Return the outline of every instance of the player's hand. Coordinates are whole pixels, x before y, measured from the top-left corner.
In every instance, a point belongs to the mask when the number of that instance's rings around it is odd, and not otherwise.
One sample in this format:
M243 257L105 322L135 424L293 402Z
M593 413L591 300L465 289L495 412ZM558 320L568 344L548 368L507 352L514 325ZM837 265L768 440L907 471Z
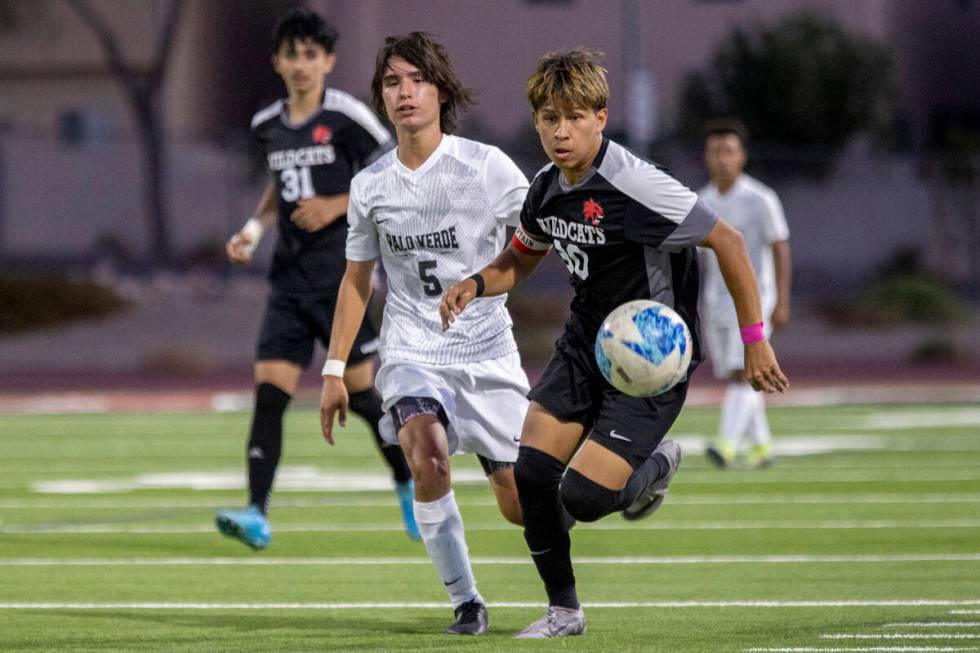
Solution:
M440 306L440 315L444 331L448 329L451 323L455 320L455 316L462 312L469 302L476 297L477 283L472 279L468 278L451 286L444 294Z
M770 321L774 330L779 329L789 322L790 316L790 307L788 303L777 303L770 318Z
M252 255L258 243L254 240L250 234L240 231L232 236L226 244L226 253L229 259L232 263L244 265L250 263L252 259Z
M320 407L320 417L322 433L328 444L333 445L334 441L333 434L334 416L337 415L340 427L346 427L346 418L348 403L348 393L342 378L334 376L324 376Z
M754 390L768 393L783 392L789 388L789 382L781 370L776 359L775 354L767 339L762 341L744 346L745 375Z
M302 199L297 202L297 207L290 216L291 221L305 231L312 233L321 229L335 221L338 217L346 212L347 205L346 201L347 195L325 197L317 196L306 199Z

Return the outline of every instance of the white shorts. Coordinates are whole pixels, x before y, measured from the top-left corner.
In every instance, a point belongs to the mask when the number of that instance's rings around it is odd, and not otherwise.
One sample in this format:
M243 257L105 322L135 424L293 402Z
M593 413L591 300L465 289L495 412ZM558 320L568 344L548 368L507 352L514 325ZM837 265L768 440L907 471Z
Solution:
M399 444L390 408L400 399L406 397L431 397L441 404L448 419L447 434L450 454L473 453L495 461L516 462L523 423L527 410L529 385L518 352L500 358L470 363L437 366L402 360L383 361L374 382L383 398L384 415L379 423L383 439L392 444Z
M701 330L708 356L711 361L715 377L722 380L729 380L733 372L744 370L744 349L741 339L741 334L737 324L720 326L716 323L702 324ZM771 327L767 322L764 326L764 332L767 339L771 334Z

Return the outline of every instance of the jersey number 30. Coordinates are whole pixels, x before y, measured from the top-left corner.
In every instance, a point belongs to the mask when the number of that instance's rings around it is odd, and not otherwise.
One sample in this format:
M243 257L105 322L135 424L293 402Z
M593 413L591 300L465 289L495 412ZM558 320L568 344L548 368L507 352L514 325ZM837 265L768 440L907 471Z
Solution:
M313 186L310 167L303 167L287 168L282 170L280 177L282 186L281 195L286 202L295 202L302 198L307 199L313 197L315 193Z
M587 279L589 275L588 254L572 242L563 246L559 241L555 241L555 248L565 264L570 273L575 275L583 280Z

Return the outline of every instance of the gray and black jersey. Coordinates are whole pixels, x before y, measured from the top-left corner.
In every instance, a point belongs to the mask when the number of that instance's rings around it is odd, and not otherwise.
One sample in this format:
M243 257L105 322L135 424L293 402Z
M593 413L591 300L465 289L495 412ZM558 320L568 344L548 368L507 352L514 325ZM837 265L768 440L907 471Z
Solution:
M694 343L692 367L702 360L697 321L698 273L695 246L705 239L718 217L698 199L697 195L651 163L605 138L592 167L578 184L569 186L558 168L549 163L532 182L521 215L521 226L513 241L517 250L538 255L551 244L566 264L575 293L563 337L568 344L591 351L598 328L609 312L626 301L651 298L675 309L689 325Z
M368 107L348 94L335 89L325 89L321 109L304 123L295 125L288 123L287 101L279 100L255 115L250 126L263 152L277 192L279 237L268 276L275 291L287 293L331 293L336 291L344 272L347 223L343 216L319 231L308 233L297 226L289 219L301 199L347 193L354 175L369 164L391 142L391 137Z

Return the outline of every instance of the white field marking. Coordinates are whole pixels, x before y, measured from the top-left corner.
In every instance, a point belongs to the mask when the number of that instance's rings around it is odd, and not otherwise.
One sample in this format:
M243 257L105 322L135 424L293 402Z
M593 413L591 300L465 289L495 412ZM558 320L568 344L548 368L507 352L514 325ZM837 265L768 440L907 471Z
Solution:
M980 610L956 610L954 611L950 611L950 614L966 615L975 614L980 614Z
M937 408L917 411L900 411L876 412L869 415L865 418L863 427L869 429L902 429L932 427L980 426L980 408L965 408L959 409Z
M745 652L764 653L843 653L847 652L862 653L913 653L917 652L930 653L973 651L979 650L975 647L964 648L954 647L869 647L847 648L802 647L748 648L744 649Z
M845 640L849 639L864 640L884 640L907 639L980 639L980 634L972 633L898 633L876 634L866 634L840 633L838 634L821 634L819 638L830 640Z
M852 505L873 504L937 504L980 503L980 493L916 494L840 494L765 494L676 496L670 499L671 505L731 505L840 504ZM191 508L224 508L234 503L234 499L195 499L132 497L124 495L110 498L82 494L71 499L53 499L43 496L14 499L0 499L0 509L54 509L63 508L92 510L130 508L155 508L168 509ZM383 497L352 497L343 495L318 498L279 497L274 500L274 508L345 507L389 507L395 502L389 490ZM457 499L462 506L498 506L493 498L471 497Z
M0 559L0 567L93 566L358 566L429 565L428 557L337 558L203 557L198 558L40 559L21 558ZM573 561L578 565L669 565L732 564L867 563L944 562L967 562L980 561L980 553L967 554L941 554L853 555L715 556L609 557L576 556ZM529 565L532 561L527 557L473 557L470 562L477 565Z
M954 520L912 520L826 521L816 522L796 521L774 522L703 521L681 522L652 522L645 525L631 522L609 522L593 524L580 524L578 528L589 530L641 531L692 530L856 530L879 529L980 529L980 520L972 519ZM214 533L214 527L209 525L182 526L178 525L142 526L110 524L67 525L57 524L0 526L0 534L105 534L116 533L139 534L177 534ZM281 533L401 532L405 527L391 523L336 525L307 524L277 525L275 531ZM491 531L512 530L515 526L502 522L490 523L467 523L467 531Z
M903 623L890 623L884 624L881 626L887 628L912 627L932 628L955 627L980 627L980 622L907 622Z
M303 603L228 603L180 602L0 602L0 609L120 609L233 610L294 609L337 610L378 609L444 609L447 605L443 602ZM686 608L829 608L852 607L910 607L972 605L980 604L980 600L917 599L889 600L818 600L796 601L676 601L654 602L584 602L583 607L589 609ZM533 608L544 607L544 603L520 601L516 602L489 602L487 607L504 608Z
M880 469L866 467L837 471L822 469L793 469L790 477L781 473L749 474L721 474L711 470L693 470L684 476L688 484L732 485L747 484L782 484L796 482L805 482L810 485L826 483L856 482L867 483L980 481L980 469L964 464L960 469L925 473L900 467ZM198 491L243 490L246 486L245 477L241 470L155 473L139 474L128 479L99 480L85 479L35 481L31 483L31 491L47 494L97 494L131 492L139 490L188 489ZM392 489L393 485L389 475L358 472L326 472L310 466L284 468L276 477L276 493L317 491L338 492L356 492ZM454 484L485 484L487 479L481 470L460 469L453 474ZM20 487L21 483L3 483L3 487Z

